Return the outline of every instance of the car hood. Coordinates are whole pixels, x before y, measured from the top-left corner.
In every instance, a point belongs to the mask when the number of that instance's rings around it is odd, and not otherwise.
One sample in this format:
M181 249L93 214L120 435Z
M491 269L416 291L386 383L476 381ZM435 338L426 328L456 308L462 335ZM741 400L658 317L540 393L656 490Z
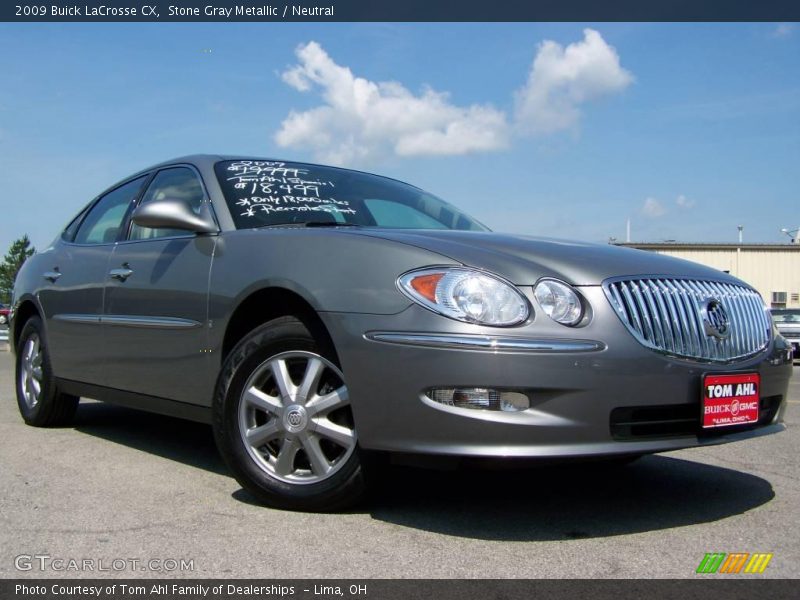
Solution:
M644 251L603 244L487 232L436 230L395 230L374 228L370 229L348 230L348 233L377 237L429 250L464 264L493 272L518 285L530 285L542 277L554 277L576 285L597 285L607 278L622 276L656 276L710 279L742 283L726 273L695 263Z

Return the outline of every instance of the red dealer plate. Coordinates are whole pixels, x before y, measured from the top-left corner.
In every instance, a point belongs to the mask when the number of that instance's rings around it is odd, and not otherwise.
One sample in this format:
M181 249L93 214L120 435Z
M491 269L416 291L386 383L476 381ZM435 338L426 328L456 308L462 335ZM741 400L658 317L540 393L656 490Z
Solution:
M755 373L743 374L705 375L703 381L702 428L711 428L747 424L757 422L759 417L759 399L760 375Z

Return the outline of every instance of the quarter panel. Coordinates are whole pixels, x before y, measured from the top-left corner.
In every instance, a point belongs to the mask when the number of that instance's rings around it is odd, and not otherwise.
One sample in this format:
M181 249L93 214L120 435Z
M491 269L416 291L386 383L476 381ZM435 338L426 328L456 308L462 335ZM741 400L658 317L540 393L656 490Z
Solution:
M328 311L381 314L399 313L412 303L397 289L396 279L401 273L419 266L433 264L456 264L451 260L425 250L402 244L356 235L340 230L289 228L256 229L222 233L217 247L211 276L209 318L212 324L210 346L215 353L221 350L225 329L232 313L243 300L257 290L274 287L284 288L299 294L319 313Z

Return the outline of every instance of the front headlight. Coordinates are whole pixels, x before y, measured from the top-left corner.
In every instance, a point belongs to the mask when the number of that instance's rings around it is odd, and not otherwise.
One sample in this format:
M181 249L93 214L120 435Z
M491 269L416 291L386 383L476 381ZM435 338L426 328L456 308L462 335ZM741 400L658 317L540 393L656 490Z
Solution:
M398 285L401 291L414 301L435 312L460 321L492 326L512 326L526 321L530 315L529 303L517 288L496 276L477 270L460 267L443 267L416 270L402 275L398 280Z
M564 325L573 326L580 322L584 313L581 301L576 292L570 286L555 280L543 279L534 287L534 296L544 312L555 321Z

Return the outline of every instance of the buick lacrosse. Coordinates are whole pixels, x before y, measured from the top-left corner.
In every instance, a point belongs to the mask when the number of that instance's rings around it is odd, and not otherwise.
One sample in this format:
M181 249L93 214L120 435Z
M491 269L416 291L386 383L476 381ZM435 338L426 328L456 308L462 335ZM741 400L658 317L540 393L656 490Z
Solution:
M739 440L780 431L791 368L791 347L774 329L767 309L755 289L728 274L688 262L615 246L494 233L465 213L418 188L391 179L345 169L275 160L193 155L148 168L112 186L84 207L47 249L28 260L17 277L11 316L11 341L16 353L16 392L23 420L33 426L50 426L69 422L82 396L212 424L219 451L241 485L267 505L304 510L336 510L356 501L365 490L365 457L383 453L469 457L632 458L650 453Z

